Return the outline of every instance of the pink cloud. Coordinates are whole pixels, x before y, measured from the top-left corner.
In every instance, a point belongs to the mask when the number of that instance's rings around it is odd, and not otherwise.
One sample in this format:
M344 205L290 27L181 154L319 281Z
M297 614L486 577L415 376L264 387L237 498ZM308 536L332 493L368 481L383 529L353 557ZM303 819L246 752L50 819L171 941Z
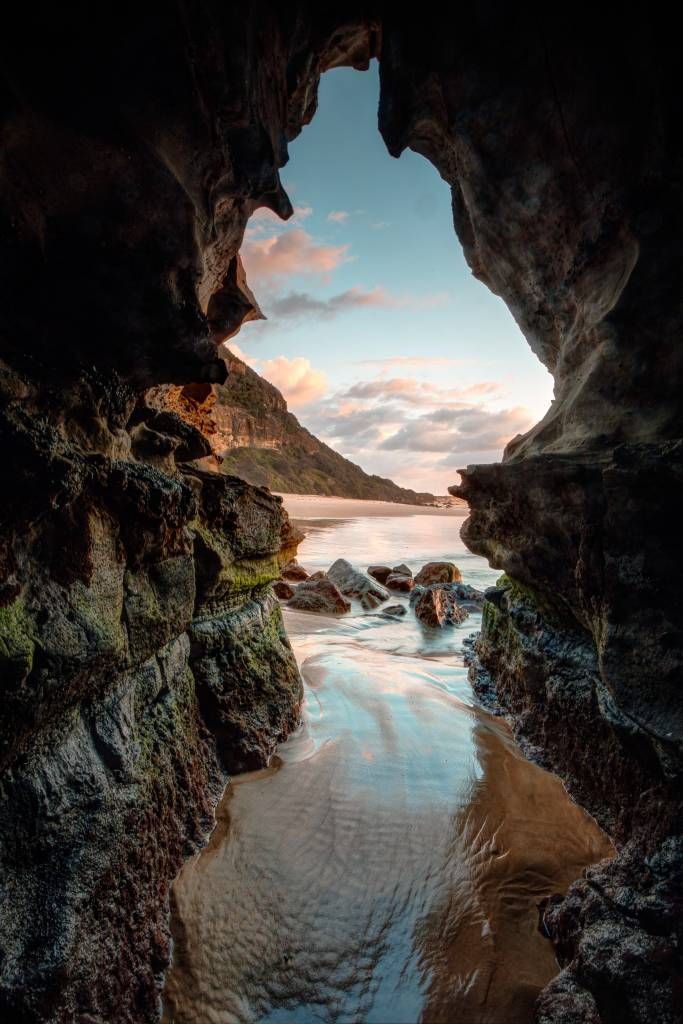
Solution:
M348 219L349 215L348 211L339 210L341 211L331 211L328 215L326 220L339 223L342 223Z
M328 385L327 376L322 372L314 369L309 360L303 357L295 357L291 360L283 355L272 359L264 361L260 368L261 374L281 391L289 405L293 407L300 407L320 398L327 391Z
M230 340L229 344L226 347L238 358L248 366L255 367L258 361L258 360L248 354L234 341Z
M293 208L293 212L289 219L285 221L277 214L266 207L261 207L252 214L249 221L244 234L244 245L254 241L262 240L273 235L279 235L292 230L313 213L313 207L305 205L300 205Z
M327 276L345 260L349 245L333 246L317 244L307 232L300 228L259 240L248 239L241 249L241 254L247 273L252 280L287 276L300 273Z

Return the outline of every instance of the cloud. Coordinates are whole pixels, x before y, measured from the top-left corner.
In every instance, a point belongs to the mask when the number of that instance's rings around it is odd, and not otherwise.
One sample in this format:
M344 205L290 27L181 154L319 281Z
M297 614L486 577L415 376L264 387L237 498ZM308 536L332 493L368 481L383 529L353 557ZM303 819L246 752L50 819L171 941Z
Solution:
M329 318L349 310L360 308L388 306L392 304L392 297L383 289L379 287L369 290L355 287L326 299L320 299L308 293L300 292L291 292L283 296L273 299L268 308L270 314L276 317L298 319L309 317Z
M409 295L395 296L382 287L378 286L371 289L353 287L328 298L320 298L308 292L298 292L292 291L283 295L275 295L268 303L264 302L269 316L277 320L328 319L355 309L372 307L393 308L404 308L409 305L415 308L424 308L440 304L447 299L444 293L437 293L416 298ZM375 361L367 360L368 365ZM407 360L405 365L409 365L411 361Z
M270 209L266 207L259 208L251 216L244 234L245 241L261 238L266 234L279 233L289 230L313 214L313 207L306 205L294 206L292 215L286 222Z
M374 230L381 230L386 228L390 226L390 222L382 221L375 221L377 222L372 222L370 226Z
M226 346L230 351L247 365L253 367L257 364L258 360L244 352L236 342L231 340Z
M443 388L431 382L417 380L413 378L380 378L373 381L359 382L345 391L341 397L349 399L385 400L396 399L408 404L423 407L430 405L442 404L450 408L460 408L478 398L493 398L501 395L501 385L495 381L484 381L462 387Z
M348 218L350 214L346 211L341 210L339 211L331 211L328 215L326 220L339 223L345 222Z
M401 356L378 359L357 360L355 365L376 366L382 369L388 369L401 366L417 368L425 366L448 365L461 365L469 361L465 360L446 357Z
M461 457L460 453L465 449L481 452L500 452L512 437L529 429L533 423L533 417L528 409L521 407L497 411L492 411L482 407L473 407L458 409L438 409L406 422L398 431L386 438L380 445L381 449L420 452L445 452L453 453L447 464L452 464Z
M328 390L328 380L324 373L313 368L309 360L301 356L290 359L284 356L280 356L264 361L259 368L259 372L280 390L290 406L295 407L304 406L321 397Z
M317 244L308 232L301 229L294 229L285 233L258 240L252 239L246 241L241 250L241 254L248 276L253 281L260 279L275 278L298 274L310 274L328 277L346 258L349 245L333 246Z
M408 487L442 494L457 478L457 470L464 465L498 460L511 437L529 429L534 421L533 414L524 407L489 408L486 403L493 398L499 401L504 391L497 381L481 381L458 388L443 388L431 382L397 378L360 381L308 404L304 414L304 425L316 435L369 472L387 476Z

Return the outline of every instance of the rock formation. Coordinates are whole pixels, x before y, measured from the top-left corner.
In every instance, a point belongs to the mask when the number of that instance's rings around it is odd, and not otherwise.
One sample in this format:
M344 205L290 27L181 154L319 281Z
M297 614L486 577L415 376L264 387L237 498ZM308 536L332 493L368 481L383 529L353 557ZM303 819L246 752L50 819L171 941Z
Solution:
M415 577L415 584L426 587L438 583L447 583L458 582L462 579L460 571L453 563L445 561L437 561L427 563L419 570Z
M181 418L198 427L208 439L213 457L206 461L211 467L281 493L308 493L421 505L438 503L434 495L400 487L390 479L367 473L311 434L288 409L286 401L279 391L229 350L223 349L228 377L222 384L178 386L168 385L152 389L147 400L162 410L176 412ZM444 504L447 496L437 500Z
M555 376L555 401L542 423L509 445L501 466L469 467L458 493L471 504L466 543L508 574L487 605L479 657L520 729L617 840L620 855L542 913L565 968L538 1001L541 1022L680 1020L680 832L682 608L676 571L681 517L681 162L678 34L664 7L654 3L634 14L597 5L474 4L448 12L428 5L401 16L398 6L181 3L125 9L106 3L85 15L79 5L22 5L3 19L0 209L2 506L0 514L1 829L0 1010L18 1021L154 1021L167 954L166 891L179 862L204 836L226 771L262 761L295 720L299 683L269 584L295 546L278 504L265 493L188 465L207 451L200 437L144 398L148 389L172 383L205 395L226 373L215 346L259 313L237 257L246 222L259 206L289 217L292 207L277 178L290 141L313 116L320 72L381 58L380 130L393 156L409 147L429 158L452 189L454 225L473 273L506 301L531 346Z
M411 603L415 616L422 625L433 628L438 628L460 624L467 618L469 613L459 605L455 595L448 584L436 583L426 587L418 585L411 595Z
M351 605L336 585L328 579L309 580L298 585L288 607L299 610L333 615L344 614L350 611Z
M346 596L360 601L362 607L367 611L377 607L389 598L389 593L374 579L365 573L355 570L351 564L344 559L337 559L327 571L327 578L337 585L342 593Z

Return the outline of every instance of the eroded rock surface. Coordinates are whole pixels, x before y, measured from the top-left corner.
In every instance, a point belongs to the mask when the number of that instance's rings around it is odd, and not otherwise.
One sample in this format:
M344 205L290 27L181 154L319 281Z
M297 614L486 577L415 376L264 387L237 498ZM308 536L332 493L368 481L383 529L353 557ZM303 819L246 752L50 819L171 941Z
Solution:
M413 590L415 586L415 582L411 576L392 571L385 581L385 585L388 590L407 593Z
M459 569L452 563L445 561L438 561L425 564L417 573L414 580L417 585L428 587L434 584L457 582L461 581L461 574Z
M293 597L289 604L290 608L307 611L337 615L349 612L351 608L351 604L339 589L330 579L322 578L315 580L310 580L299 584Z
M422 625L434 628L460 624L467 618L469 613L459 605L455 594L447 584L437 584L426 587L422 587L418 585L411 595L411 605L415 616Z
M389 593L370 576L357 570L345 559L337 559L327 571L327 576L339 589L345 596L359 600L364 610L370 610L377 607L389 598Z
M78 6L20 7L3 19L0 241L0 436L4 501L0 512L1 834L6 903L0 916L0 1007L8 1018L29 1021L155 1021L161 973L167 960L166 897L169 879L205 831L231 756L251 765L291 723L296 686L267 585L297 545L274 500L227 477L216 483L182 467L205 451L202 440L144 399L146 389L175 382L201 403L226 371L214 344L260 313L237 256L247 219L260 206L287 217L292 207L277 177L290 141L314 115L320 71L381 57L380 129L393 156L409 147L429 158L452 189L454 223L472 272L507 303L530 344L555 377L555 402L539 425L508 445L502 466L469 467L459 493L471 504L465 540L515 581L488 608L478 656L519 728L624 848L596 884L581 881L547 918L566 967L539 1003L539 1020L673 1021L681 972L667 909L680 900L680 879L670 844L680 837L682 609L676 559L682 515L680 269L682 262L679 36L664 6L632 14L591 5L491 5L401 12L397 6L319 8L302 2L283 5L155 5L130 14L108 4L86 19ZM234 651L230 624L245 615L265 629L250 695L249 650ZM194 621L210 622L211 650L191 636ZM200 663L205 710L220 742L203 717L193 665ZM258 702L277 677L279 698ZM232 697L216 682L225 667ZM641 908L654 892L654 917Z

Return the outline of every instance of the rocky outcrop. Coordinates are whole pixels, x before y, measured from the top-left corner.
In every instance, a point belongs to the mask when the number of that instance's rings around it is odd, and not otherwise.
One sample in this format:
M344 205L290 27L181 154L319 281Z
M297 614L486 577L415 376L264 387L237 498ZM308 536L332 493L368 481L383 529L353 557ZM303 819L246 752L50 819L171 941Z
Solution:
M389 598L388 592L372 578L368 574L357 571L346 559L337 559L327 571L327 576L339 589L346 597L350 597L359 601L363 609L368 610L374 609Z
M296 559L291 559L281 568L281 575L284 580L295 582L305 581L309 578L309 574L305 568L298 563Z
M438 628L460 624L467 618L469 613L463 608L459 604L454 593L448 585L437 583L427 587L422 587L418 585L411 595L411 604L416 618L422 625L433 628Z
M269 583L278 575L284 514L279 501L266 492L183 465L163 472L148 462L89 451L64 429L53 428L46 455L71 486L58 513L25 505L22 542L15 542L14 595L0 611L0 659L4 696L0 717L2 913L0 917L0 1003L8 1019L64 1021L76 1019L156 1019L162 974L169 956L168 887L184 856L204 840L228 771L265 764L276 743L297 723L301 681ZM8 404L5 422L25 440L20 480L27 489L40 463L28 461L32 444L39 450L41 425L29 416L30 389L17 387L22 402ZM169 434L168 451L178 454L177 434Z
M462 578L460 571L454 564L446 561L436 561L425 564L418 572L415 577L415 583L420 586L428 587L434 584L456 582L460 582Z
M672 997L683 976L674 941L652 942L659 925L633 909L647 890L652 857L671 875L672 888L661 887L657 899L674 907L682 892L662 845L681 836L681 811L683 618L671 553L677 549L681 504L681 386L683 353L677 343L683 320L677 269L681 260L681 142L674 127L680 118L679 97L672 85L676 57L664 8L651 9L639 34L630 20L579 5L546 12L531 6L464 13L435 60L427 59L433 25L383 24L380 125L390 150L397 156L407 145L428 157L452 187L454 223L472 272L505 300L530 345L554 376L556 396L546 416L527 434L509 443L501 465L468 467L454 493L468 501L471 513L462 535L467 544L514 580L513 595L487 614L479 655L502 702L527 737L620 844L619 857L601 874L604 899L593 899L591 886L578 886L568 895L565 926L575 937L566 949L565 987L538 1004L544 1022L598 1019L603 1022L679 1020ZM617 878L633 908L610 904ZM563 931L559 907L553 913L555 936ZM617 940L617 927L633 934L626 946ZM583 948L578 931L590 930Z
M384 585L387 579L392 572L392 568L388 566L376 565L372 565L368 567L368 574L374 579L381 584Z
M411 592L415 586L415 582L411 576L403 573L391 572L385 581L385 585L388 590L392 590L398 592Z
M594 5L472 5L452 9L289 4L217 5L155 5L129 13L107 3L86 19L78 5L18 6L3 19L0 242L0 436L4 501L0 511L1 831L5 905L0 916L0 998L5 1016L20 1020L156 1020L159 977L168 956L164 909L169 878L204 832L231 757L251 765L289 725L296 686L268 588L283 541L294 543L272 498L216 474L216 482L181 468L204 451L202 441L143 395L150 388L176 384L198 407L227 372L215 346L259 313L237 257L248 217L264 205L287 218L292 207L277 178L291 140L315 113L317 80L324 69L381 58L380 129L393 156L409 147L428 158L451 187L455 227L473 273L504 299L535 352L555 376L555 401L541 423L508 446L501 466L468 468L459 493L471 506L465 541L515 581L488 604L479 658L517 725L619 842L619 857L544 914L566 968L538 1003L543 1022L599 1018L606 1024L675 1019L679 966L668 909L679 899L682 617L675 558L681 519L681 162L678 34L663 4L632 14ZM252 717L239 692L251 658L227 636L247 614L269 647L257 647ZM209 619L226 642L192 638L193 622ZM224 670L233 694L224 700L216 681Z
M330 580L324 578L316 580L312 580L299 584L293 597L288 606L298 610L335 615L347 613L351 608L350 602L346 600L339 588Z
M213 457L206 461L208 465L278 492L320 494L421 505L438 503L434 495L400 487L390 479L367 473L359 466L342 456L305 429L287 407L287 403L280 392L228 349L221 349L228 375L224 383L209 385L164 386L154 389L149 400L161 409L174 411L189 423L198 427L208 439ZM449 500L447 496L439 499L442 504Z

